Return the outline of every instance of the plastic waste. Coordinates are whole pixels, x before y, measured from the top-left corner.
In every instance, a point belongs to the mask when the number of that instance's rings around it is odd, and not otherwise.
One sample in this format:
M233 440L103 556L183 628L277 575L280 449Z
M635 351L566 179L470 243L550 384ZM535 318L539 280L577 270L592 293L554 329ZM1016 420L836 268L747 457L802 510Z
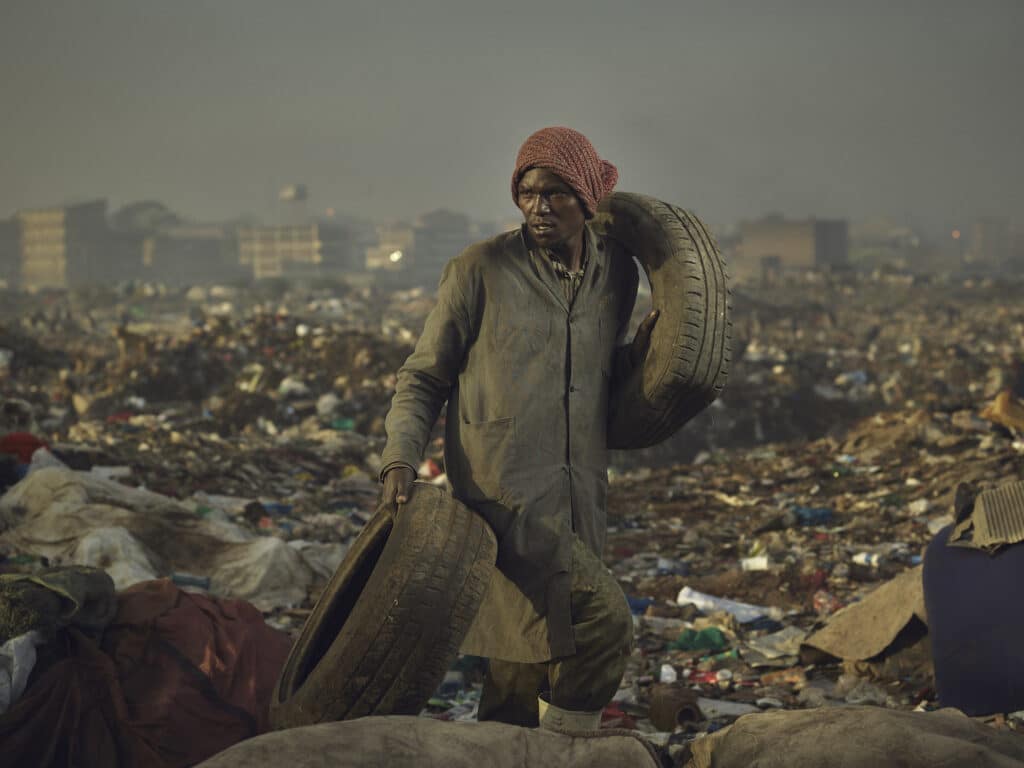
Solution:
M754 530L755 534L777 530L783 530L799 526L804 527L829 525L832 521L833 512L830 508L816 507L793 506L779 515L774 517Z
M334 574L344 559L349 547L347 543L314 542L301 540L294 540L287 542L291 547L299 552L305 562L318 577L326 581Z
M105 466L95 465L90 468L90 473L107 480L114 480L127 478L131 476L132 472L131 467L125 465L111 466Z
M748 704L721 699L713 699L701 697L697 699L697 704L706 719L713 719L723 717L738 717L760 711L758 707Z
M780 608L759 606L705 594L688 587L683 587L677 597L677 604L682 605L691 604L695 605L701 610L707 612L718 610L724 611L734 616L743 624L766 616L777 619L782 617L783 613Z
M323 395L318 399L316 407L318 416L323 420L329 420L341 405L341 401L339 397L333 393L328 393Z
M293 398L306 397L310 395L310 389L305 383L298 379L293 377L287 377L281 381L278 391L281 396L287 398Z
M913 501L908 506L908 511L914 515L926 515L931 508L931 504L928 499L922 498Z
M39 448L33 452L26 474L30 474L46 468L67 468L64 463L46 448Z
M814 593L812 600L812 605L816 613L822 616L828 616L842 608L844 604L836 596L829 592L824 590L819 590Z
M181 572L173 572L170 577L172 582L178 586L187 587L197 587L206 590L210 588L210 578Z
M631 612L635 615L643 614L645 610L656 602L653 598L646 598L627 595L627 599Z
M826 525L832 522L833 512L830 508L820 507L813 507L795 506L789 511L795 520L795 524L802 526L813 526Z
M8 709L15 704L25 691L28 681L37 659L36 649L44 643L43 635L34 629L26 634L11 638L0 647L0 714L6 713Z
M686 629L676 640L669 644L670 650L703 650L718 651L728 647L729 643L724 633L716 627L708 627L700 630Z
M273 536L257 538L247 543L235 545L220 557L215 571L211 572L211 590L216 594L244 598L261 610L268 610L274 607L292 607L302 602L313 579L313 571L298 552L284 541Z
M685 576L689 575L689 564L683 561L662 557L658 557L656 564L656 571L658 575L672 575Z
M877 553L864 552L860 552L853 555L852 560L855 563L862 566L877 567L883 564L886 560L883 556Z
M80 565L89 565L103 568L110 575L119 591L140 582L159 578L159 569L155 566L156 557L148 548L132 535L128 529L120 526L95 527L80 539L71 556L71 562Z

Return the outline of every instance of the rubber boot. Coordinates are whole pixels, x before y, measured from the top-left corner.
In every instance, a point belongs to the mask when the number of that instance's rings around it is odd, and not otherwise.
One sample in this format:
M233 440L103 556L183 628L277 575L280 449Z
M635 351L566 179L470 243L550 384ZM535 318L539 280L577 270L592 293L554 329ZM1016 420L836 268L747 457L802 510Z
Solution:
M560 732L579 733L597 731L600 727L602 710L590 712L566 710L549 703L542 697L538 697L539 728Z

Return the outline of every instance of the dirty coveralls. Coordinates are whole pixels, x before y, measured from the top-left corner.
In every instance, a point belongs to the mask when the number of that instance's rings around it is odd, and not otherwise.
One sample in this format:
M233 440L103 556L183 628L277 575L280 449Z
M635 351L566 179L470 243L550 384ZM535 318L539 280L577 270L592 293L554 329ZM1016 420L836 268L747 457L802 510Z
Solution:
M606 430L610 389L628 370L628 347L617 345L625 333L636 296L638 273L631 259L610 256L589 225L585 227L585 271L568 291L548 255L529 246L524 227L471 246L445 266L436 303L412 354L398 372L395 394L385 424L387 435L381 475L396 464L417 468L441 407L447 399L445 466L455 496L482 516L493 529L498 542L497 573L462 650L491 659L479 717L535 726L537 719L536 696L548 677L551 704L568 710L593 711L604 707L618 688L632 641L632 619L621 589L599 559L606 540L607 451Z

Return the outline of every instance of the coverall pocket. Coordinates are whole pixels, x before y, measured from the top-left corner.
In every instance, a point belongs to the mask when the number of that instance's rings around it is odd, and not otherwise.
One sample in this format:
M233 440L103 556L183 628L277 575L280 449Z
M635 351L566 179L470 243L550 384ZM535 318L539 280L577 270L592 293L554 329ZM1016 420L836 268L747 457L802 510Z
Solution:
M515 468L516 456L516 421L514 416L481 422L460 424L462 450L467 466L466 497L472 501L502 501L508 494L507 482L510 472Z

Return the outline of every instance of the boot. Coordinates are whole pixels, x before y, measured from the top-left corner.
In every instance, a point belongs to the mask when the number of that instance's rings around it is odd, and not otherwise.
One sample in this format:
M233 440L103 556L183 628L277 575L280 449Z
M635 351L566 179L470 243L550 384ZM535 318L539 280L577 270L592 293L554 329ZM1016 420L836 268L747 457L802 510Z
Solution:
M538 700L539 724L540 728L560 732L578 733L595 731L600 728L601 710L590 712L566 710L551 704L541 696Z

